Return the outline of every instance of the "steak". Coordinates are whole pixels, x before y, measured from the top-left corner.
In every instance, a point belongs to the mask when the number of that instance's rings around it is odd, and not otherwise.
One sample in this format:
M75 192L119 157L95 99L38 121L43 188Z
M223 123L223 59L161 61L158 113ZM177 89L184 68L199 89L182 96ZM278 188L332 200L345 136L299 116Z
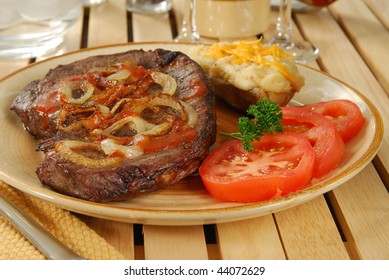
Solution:
M45 153L45 159L38 168L36 173L43 184L61 193L89 201L104 202L115 200L122 200L153 191L174 183L195 172L207 154L216 137L216 120L214 94L209 82L200 66L183 53L157 49L153 51L133 50L116 54L95 56L80 60L67 65L60 65L48 72L42 80L33 81L25 87L15 99L11 107L20 117L25 129L34 137L42 140L36 149ZM166 94L163 82L158 82L155 76L172 77L176 84L174 91Z

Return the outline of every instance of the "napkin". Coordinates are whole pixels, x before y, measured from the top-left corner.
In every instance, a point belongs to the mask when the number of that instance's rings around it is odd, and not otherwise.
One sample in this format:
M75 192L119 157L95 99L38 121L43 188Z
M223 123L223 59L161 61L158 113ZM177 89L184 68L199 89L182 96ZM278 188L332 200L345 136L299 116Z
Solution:
M123 255L83 222L71 213L45 201L40 200L13 188L1 181L0 182L0 192L5 196L12 201L38 222L63 243L81 256L87 259L92 260L124 259ZM31 244L29 240L14 227L4 216L0 214L0 259L5 260L24 260L45 259L45 256Z

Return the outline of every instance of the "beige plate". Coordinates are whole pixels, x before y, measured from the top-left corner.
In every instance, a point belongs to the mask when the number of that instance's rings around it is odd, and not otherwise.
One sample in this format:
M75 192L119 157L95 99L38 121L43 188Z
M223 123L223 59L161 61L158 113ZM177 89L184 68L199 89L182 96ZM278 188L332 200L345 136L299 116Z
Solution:
M186 52L191 46L187 44L157 43L117 45L91 49L87 49L57 57L31 65L12 74L0 81L0 179L16 188L41 199L55 204L65 209L84 214L114 220L135 223L163 225L190 225L216 223L232 221L255 217L282 210L301 204L335 188L354 176L369 163L377 152L383 136L383 127L381 118L376 108L359 92L340 81L320 72L304 66L299 66L299 70L306 78L306 86L293 99L292 104L305 104L334 99L348 99L358 104L367 120L366 125L356 138L347 144L345 156L340 166L328 175L310 184L307 189L290 195L265 202L250 204L228 203L217 200L207 194L202 185L199 176L190 176L179 183L166 189L128 201L103 204L89 202L62 195L43 186L36 176L35 171L42 158L42 154L35 152L36 143L27 132L23 130L22 124L14 112L9 109L11 102L25 85L35 79L43 77L49 69L61 64L66 64L85 57L100 54L108 54L125 51L131 49L150 49L161 48ZM217 109L218 127L220 131L231 131L236 130L236 122L239 114L219 100ZM226 138L219 137L213 148Z

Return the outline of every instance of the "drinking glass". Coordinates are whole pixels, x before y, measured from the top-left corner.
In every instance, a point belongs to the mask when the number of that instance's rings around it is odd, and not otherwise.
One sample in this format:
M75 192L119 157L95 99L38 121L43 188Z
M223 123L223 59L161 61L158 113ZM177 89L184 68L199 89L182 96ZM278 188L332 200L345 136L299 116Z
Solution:
M179 34L174 40L176 42L200 42L200 37L197 31L197 27L195 17L195 11L196 1L194 0L184 0L186 1L185 6L184 15L181 28Z
M29 59L45 55L58 49L64 41L64 36L67 30L77 22L81 15L83 0L77 0L0 0L0 60Z
M172 0L127 0L127 2L126 7L128 11L133 12L145 14L162 14L168 12L172 7Z
M292 35L292 26L291 22L292 8L292 0L280 0L279 9L279 14L277 20L276 30L272 37L268 43L277 45L288 53L291 54L296 62L305 63L317 59L319 53L319 49L313 46L310 42L302 40L296 40Z

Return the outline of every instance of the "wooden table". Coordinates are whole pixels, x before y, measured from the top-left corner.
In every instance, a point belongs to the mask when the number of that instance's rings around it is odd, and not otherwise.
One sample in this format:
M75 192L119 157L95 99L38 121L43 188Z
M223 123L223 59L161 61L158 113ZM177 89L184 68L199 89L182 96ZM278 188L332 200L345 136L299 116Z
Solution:
M375 159L355 177L334 190L298 207L257 218L235 222L202 226L157 226L123 223L79 215L87 224L130 259L333 259L389 259L389 197L388 193L389 179L389 130L385 130L382 145ZM369 98L376 106L380 112L385 126L389 128L389 53L386 48L389 44L389 2L385 0L339 0L328 8L312 13L294 14L294 31L297 36L303 36L319 48L321 52L319 60L310 65L328 73L357 89ZM104 5L85 8L82 19L66 34L66 42L58 54L88 47L126 42L155 41L171 41L176 34L182 18L184 0L175 0L173 10L168 14L154 16L126 13L125 0L108 0ZM0 63L1 75L3 76L26 65L32 61L9 61ZM272 11L272 23L264 38L273 32L277 13ZM41 56L37 60L46 58Z

